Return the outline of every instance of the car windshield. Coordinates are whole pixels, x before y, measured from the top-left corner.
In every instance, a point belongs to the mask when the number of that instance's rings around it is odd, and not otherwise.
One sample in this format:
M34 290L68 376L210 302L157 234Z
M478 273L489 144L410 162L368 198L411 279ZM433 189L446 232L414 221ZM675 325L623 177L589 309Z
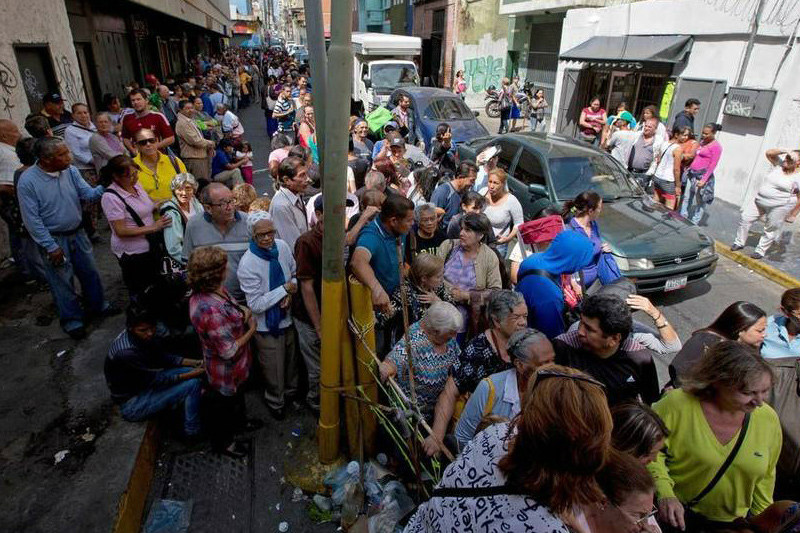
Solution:
M562 201L572 199L582 192L589 190L594 191L601 195L605 201L628 197L637 197L641 195L641 190L623 169L609 156L597 155L593 156L562 157L549 159L549 166L553 184L556 191L557 198Z
M470 120L474 119L474 115L460 98L441 98L430 101L423 114L424 118L428 119L445 121L450 120Z
M371 71L371 83L373 87L380 88L392 88L400 86L411 86L416 85L416 69L411 65L386 64L373 65Z

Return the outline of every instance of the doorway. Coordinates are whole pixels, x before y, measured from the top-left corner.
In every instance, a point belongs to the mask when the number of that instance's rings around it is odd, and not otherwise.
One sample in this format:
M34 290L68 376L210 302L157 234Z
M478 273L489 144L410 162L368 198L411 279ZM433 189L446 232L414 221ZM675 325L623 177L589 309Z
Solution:
M32 114L41 111L43 96L49 93L60 92L55 75L54 68L47 45L38 46L15 46L14 50L20 73L20 82L24 90Z
M96 78L96 69L89 67L94 64L92 57L91 45L88 43L74 43L76 53L80 72L84 83L84 89L87 101L86 102L89 107L92 114L96 113L100 108L100 104L99 95L96 89L98 86Z

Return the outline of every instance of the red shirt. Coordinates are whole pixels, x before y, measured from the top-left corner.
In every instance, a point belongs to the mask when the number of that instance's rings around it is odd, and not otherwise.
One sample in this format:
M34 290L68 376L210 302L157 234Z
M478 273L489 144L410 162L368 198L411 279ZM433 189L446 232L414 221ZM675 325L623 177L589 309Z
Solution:
M130 113L124 116L122 120L122 134L123 138L132 140L135 133L141 129L151 129L159 140L165 139L174 135L173 131L164 115L158 112L151 111L142 116L137 116L136 113Z
M222 289L226 299L212 293L195 293L191 296L189 304L190 319L200 339L209 385L224 396L232 396L237 392L239 385L245 381L248 375L252 360L250 345L246 344L237 350L235 340L247 332L248 326L240 309L234 304L226 290Z

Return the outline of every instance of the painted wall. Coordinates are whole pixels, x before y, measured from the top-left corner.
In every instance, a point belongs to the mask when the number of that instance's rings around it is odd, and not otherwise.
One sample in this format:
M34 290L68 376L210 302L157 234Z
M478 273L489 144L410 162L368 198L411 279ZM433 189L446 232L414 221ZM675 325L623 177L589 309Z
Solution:
M560 49L562 53L596 35L677 34L694 35L695 41L685 67L675 72L676 76L726 80L729 87L734 84L745 50L749 29L748 17L729 14L715 8L716 3L705 0L655 0L628 5L595 9L576 9L568 11L564 23ZM724 127L717 137L723 147L723 155L717 170L716 195L737 205L750 198L758 186L768 166L762 154L766 149L784 142L795 148L800 137L794 129L800 122L800 88L795 80L800 63L797 44L778 76L774 87L778 92L769 122L720 115L716 120ZM743 86L771 88L791 29L777 24L762 24L747 68ZM560 61L553 109L561 114L566 105L560 101L564 68L579 68L582 63ZM768 0L767 13L770 5L778 0Z
M501 79L506 73L506 67L508 47L508 18L498 14L500 0L482 0L474 1L460 0L458 23L459 27L458 33L459 38L455 48L455 68L453 74L459 70L463 70L467 86L466 103L471 107L483 107L485 88L491 85L499 88Z
M6 2L4 16L0 18L0 34L3 38L0 42L0 118L11 119L21 127L30 111L25 92L26 77L24 72L20 72L14 51L14 45L47 44L59 87L32 87L29 82L28 90L44 95L49 90L58 90L62 95L68 108L73 103L85 100L84 88L68 22L67 14L63 0L27 0L23 2ZM31 13L47 13L48 16L30 17ZM25 24L18 23L25 19Z

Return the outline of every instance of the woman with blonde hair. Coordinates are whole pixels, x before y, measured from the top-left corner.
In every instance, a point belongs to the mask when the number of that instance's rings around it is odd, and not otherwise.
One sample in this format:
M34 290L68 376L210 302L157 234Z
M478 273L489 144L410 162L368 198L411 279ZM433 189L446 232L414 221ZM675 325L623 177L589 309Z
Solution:
M444 262L440 257L423 251L413 259L409 278L405 278L402 283L390 296L390 310L388 314L379 314L377 318L378 322L384 324L395 321L395 326L401 334L403 330L402 323L402 293L405 292L408 309L408 321L410 325L421 319L427 309L434 303L440 301L454 303L453 295L443 282Z
M682 388L673 390L652 406L670 431L664 442L670 458L662 451L648 467L655 480L660 522L671 527L689 531L730 528L735 530L745 524L749 516L760 514L773 504L776 466L781 451L782 439L781 427L775 411L765 403L774 382L774 372L753 347L737 341L726 340L711 347L683 379Z
M528 383L520 414L512 422L492 425L468 443L456 460L445 469L442 479L429 501L420 506L405 529L406 533L420 533L430 531L458 531L465 533L484 531L541 531L567 533L574 520L573 513L576 509L603 501L604 496L595 478L608 459L611 447L612 420L602 384L590 376L573 369L556 365L546 365L538 370Z
M507 174L502 168L494 168L488 172L488 186L484 194L487 200L485 208L483 212L489 220L495 237L496 249L500 257L505 259L507 255L509 244L517 235L519 225L524 222L523 210L519 200L507 189Z

